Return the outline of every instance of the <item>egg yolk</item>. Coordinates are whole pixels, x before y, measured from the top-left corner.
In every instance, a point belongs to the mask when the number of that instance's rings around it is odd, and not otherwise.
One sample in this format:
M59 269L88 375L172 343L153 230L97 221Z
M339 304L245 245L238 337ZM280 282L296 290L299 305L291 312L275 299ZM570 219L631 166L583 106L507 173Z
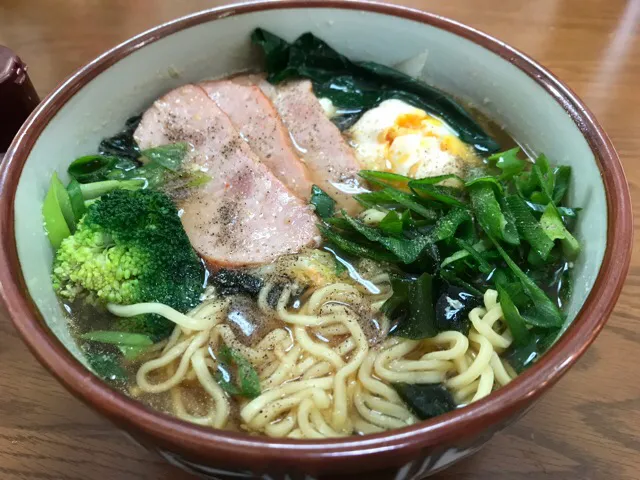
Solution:
M400 154L391 152L394 141L400 137L419 135L432 147L434 143L439 144L439 149L455 157L466 159L473 155L468 146L463 143L458 137L452 134L443 134L445 125L442 121L423 112L412 112L399 115L392 126L387 128L381 132L378 141L385 146L385 156L388 160L387 169L391 171L396 171L402 166L407 164L410 160L411 154L407 153ZM409 175L416 174L420 166L417 162L409 167Z

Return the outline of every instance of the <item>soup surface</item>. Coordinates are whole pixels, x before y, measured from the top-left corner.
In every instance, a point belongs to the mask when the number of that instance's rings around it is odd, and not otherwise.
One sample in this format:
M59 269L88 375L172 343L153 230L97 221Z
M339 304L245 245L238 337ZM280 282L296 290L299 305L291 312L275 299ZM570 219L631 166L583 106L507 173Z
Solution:
M265 54L264 73L245 73L175 88L126 123L122 131L101 141L97 153L76 159L68 166L68 186L55 175L42 207L46 232L55 251L51 282L69 316L69 325L94 372L116 388L150 406L196 424L271 436L309 439L371 433L407 426L479 400L505 385L540 357L556 338L564 322L563 305L570 292L572 262L580 253L580 243L571 233L578 211L563 204L571 180L571 168L552 165L544 155L529 159L503 130L473 109L398 70L374 63L351 61L309 33L290 44L259 28L251 39Z

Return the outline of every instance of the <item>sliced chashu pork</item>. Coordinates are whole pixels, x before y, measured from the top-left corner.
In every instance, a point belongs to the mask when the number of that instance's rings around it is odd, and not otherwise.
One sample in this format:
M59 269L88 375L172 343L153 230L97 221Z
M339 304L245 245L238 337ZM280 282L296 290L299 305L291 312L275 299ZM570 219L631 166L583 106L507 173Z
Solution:
M229 266L234 267L269 263L282 255L297 252L306 246L317 242L316 218L305 203L297 197L264 166L235 129L230 120L199 86L185 85L170 92L158 100L145 113L134 135L141 149L182 141L190 143L193 148L190 160L196 163L212 177L205 186L193 190L179 205L183 212L181 220L195 250L209 263L215 266Z
M236 129L246 141L262 162L293 192L301 198L309 200L312 183L309 178L306 166L299 158L291 142L288 131L282 122L272 103L257 86L248 84L244 85L228 80L203 82L199 84L207 93L228 116Z
M307 80L293 80L274 87L259 75L243 75L232 79L239 84L257 84L272 101L300 151L302 157L310 172L312 181L329 193L338 203L339 208L344 208L351 214L361 209L351 195L360 191L360 185L358 174L361 168L350 146L346 143L339 130L326 115L313 91L311 82Z

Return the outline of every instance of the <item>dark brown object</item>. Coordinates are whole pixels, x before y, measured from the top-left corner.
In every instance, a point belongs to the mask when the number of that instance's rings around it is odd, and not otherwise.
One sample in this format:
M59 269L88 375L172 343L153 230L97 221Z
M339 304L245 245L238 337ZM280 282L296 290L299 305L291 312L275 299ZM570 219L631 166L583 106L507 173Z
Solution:
M39 102L37 94L28 76L26 65L8 48L0 45L0 154L4 153L22 124Z
M637 479L640 397L633 364L638 348L637 258L632 271L612 319L596 343L556 390L552 390L527 417L498 436L479 454L437 478L522 480L526 478L581 479ZM437 11L491 32L530 53L551 66L584 97L612 133L623 157L628 159L628 171L632 186L640 180L640 172L632 168L640 149L640 140L636 133L640 108L640 32L626 30L625 49L606 47L622 19L626 1L602 1L585 4L577 0L544 3L520 1L508 4L491 0L483 2L404 0L404 4ZM12 327L0 322L0 357L3 361L0 378L3 394L0 403L0 454L3 479L34 478L161 478L185 478L170 467L161 465L141 449L135 451L121 435L76 402L42 371L19 343ZM212 5L210 1L189 4L189 8L170 1L155 1L161 7L130 15L130 21L119 30L109 26L99 27L101 20L121 15L136 3L119 1L105 2L102 7L78 8L71 14L61 9L36 9L32 2L9 2L9 17L0 16L0 35L10 33L47 60L44 64L54 64L53 75L43 68L35 80L50 87L70 71L129 34L194 9ZM33 42L33 33L10 23L19 13L43 29L42 42ZM610 267L624 266L631 247L628 243L615 252L620 263L612 265L611 252L607 256ZM67 43L53 43L56 38L76 38L78 46L66 53ZM6 204L3 190L2 235L11 235L7 230ZM627 220L615 234L628 239L630 225ZM629 212L627 201L618 197L625 217ZM603 312L591 312L592 323ZM78 23L77 18L84 15L86 21ZM158 431L167 424L162 419ZM615 174L604 169L607 177Z

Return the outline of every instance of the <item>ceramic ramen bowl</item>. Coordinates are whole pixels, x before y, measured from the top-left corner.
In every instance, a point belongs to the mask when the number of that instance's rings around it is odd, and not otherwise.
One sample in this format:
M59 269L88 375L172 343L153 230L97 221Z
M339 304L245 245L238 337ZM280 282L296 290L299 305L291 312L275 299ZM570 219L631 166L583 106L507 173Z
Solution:
M632 220L629 193L622 168L611 142L583 103L559 80L528 57L492 37L454 21L415 10L361 1L283 1L250 3L209 10L173 21L137 36L96 59L66 80L41 103L20 130L2 164L0 194L0 277L2 300L20 335L34 354L68 390L169 462L209 478L345 478L418 479L439 470L476 451L498 431L524 414L579 358L601 330L619 294L629 265L632 242ZM478 402L414 426L369 436L317 441L277 440L196 426L148 408L110 388L86 369L81 355L66 328L66 321L49 281L53 253L42 228L41 206L53 171L64 172L71 159L93 151L103 136L118 131L127 117L141 111L164 92L182 84L259 66L259 59L249 43L249 34L259 26L290 40L309 30L349 57L392 65L428 51L423 80L469 103L501 125L527 150L545 153L554 163L572 166L576 176L568 204L583 207L576 232L585 249L575 266L573 295L567 307L566 332L542 358L510 384Z

